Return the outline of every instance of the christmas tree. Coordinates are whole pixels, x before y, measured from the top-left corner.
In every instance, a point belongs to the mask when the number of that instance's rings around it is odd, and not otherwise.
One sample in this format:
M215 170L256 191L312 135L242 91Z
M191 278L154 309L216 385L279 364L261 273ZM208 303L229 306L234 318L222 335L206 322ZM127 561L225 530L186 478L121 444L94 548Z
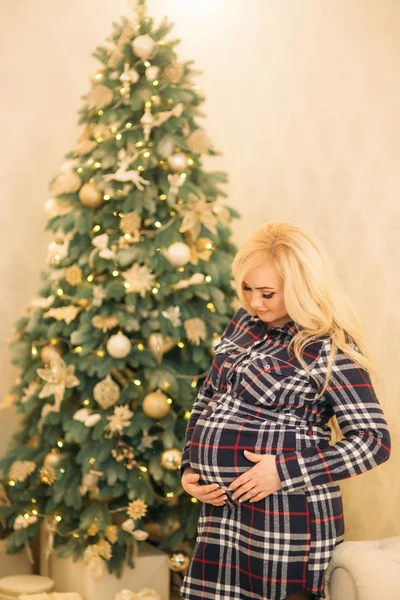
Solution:
M167 40L172 25L164 20L158 28L146 14L145 0L140 0L133 15L118 22L104 47L97 48L94 55L102 63L91 79L92 84L79 115L83 132L50 186L52 198L47 201L48 227L53 236L40 290L16 325L13 353L21 374L10 391L22 419L12 447L1 462L4 478L0 493L1 536L7 538L7 552L17 552L37 536L42 524L47 532L47 551L82 559L100 575L105 569L120 574L125 564L132 565L136 542L148 539L171 553L171 569L184 571L197 523L199 503L182 492L179 471L184 435L192 404L211 362L213 345L231 316L234 295L229 268L235 249L231 242L230 221L237 214L222 202L225 173L204 171L201 156L218 154L197 121L204 98L191 78L196 74L190 62L179 62L175 50L178 40Z

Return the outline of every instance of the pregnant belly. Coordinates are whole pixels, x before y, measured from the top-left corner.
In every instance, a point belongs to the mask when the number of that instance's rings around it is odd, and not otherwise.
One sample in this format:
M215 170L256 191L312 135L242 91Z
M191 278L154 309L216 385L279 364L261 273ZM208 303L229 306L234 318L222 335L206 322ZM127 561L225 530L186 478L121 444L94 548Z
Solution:
M212 406L207 408L199 418L193 431L190 443L190 459L193 470L201 476L201 483L218 483L222 488L227 488L234 479L255 464L244 457L244 449L261 454L274 454L296 450L296 428L269 419L264 415L257 415L254 410L249 414L241 410L228 409L222 405L218 407Z

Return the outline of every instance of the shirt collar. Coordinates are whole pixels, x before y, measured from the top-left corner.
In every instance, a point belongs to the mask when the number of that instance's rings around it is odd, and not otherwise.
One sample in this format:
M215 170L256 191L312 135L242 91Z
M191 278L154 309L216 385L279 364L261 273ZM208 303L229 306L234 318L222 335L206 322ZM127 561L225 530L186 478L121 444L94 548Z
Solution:
M269 335L276 336L280 334L284 334L293 336L298 330L296 324L293 320L289 320L288 322L281 326L276 327L272 327L267 330ZM251 319L253 322L263 326L266 331L266 325L263 321L262 322L256 314L255 316L251 316Z

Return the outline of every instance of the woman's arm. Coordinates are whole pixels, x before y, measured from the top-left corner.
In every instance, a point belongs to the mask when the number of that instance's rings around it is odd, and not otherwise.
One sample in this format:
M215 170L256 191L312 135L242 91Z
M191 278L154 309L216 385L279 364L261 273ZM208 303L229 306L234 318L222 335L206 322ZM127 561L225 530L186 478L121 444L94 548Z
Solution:
M340 350L336 356L328 388L323 397L330 405L345 438L333 446L307 448L298 452L283 453L276 456L276 463L283 490L292 491L315 485L328 483L358 475L386 461L390 455L390 436L384 416L367 372L352 361ZM313 372L322 383L326 375L328 358L331 342L327 339L323 344L319 357L313 368Z

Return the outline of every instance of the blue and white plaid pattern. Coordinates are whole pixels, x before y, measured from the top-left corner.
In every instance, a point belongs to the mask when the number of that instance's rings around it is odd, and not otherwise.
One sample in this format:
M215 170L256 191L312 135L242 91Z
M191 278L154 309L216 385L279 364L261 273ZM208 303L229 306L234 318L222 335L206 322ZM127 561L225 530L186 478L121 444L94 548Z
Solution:
M227 491L228 500L223 507L203 504L195 550L180 593L185 600L280 600L297 591L307 589L317 598L324 598L324 575L335 545L343 540L344 528L340 490L337 481L363 472L385 461L390 454L390 439L385 420L367 373L341 353L337 356L327 391L320 400L316 399L319 387L324 383L330 346L329 338L307 346L304 357L318 383L310 377L287 348L296 328L293 322L267 331L264 323L240 309L229 324L217 349L213 364L196 400L188 425L182 467L190 466L201 476L200 483L217 483ZM256 503L234 501L227 488L234 479L253 465L243 455L245 449L259 453L275 454L283 489ZM330 430L326 423L334 413L346 438L334 446L329 445Z

